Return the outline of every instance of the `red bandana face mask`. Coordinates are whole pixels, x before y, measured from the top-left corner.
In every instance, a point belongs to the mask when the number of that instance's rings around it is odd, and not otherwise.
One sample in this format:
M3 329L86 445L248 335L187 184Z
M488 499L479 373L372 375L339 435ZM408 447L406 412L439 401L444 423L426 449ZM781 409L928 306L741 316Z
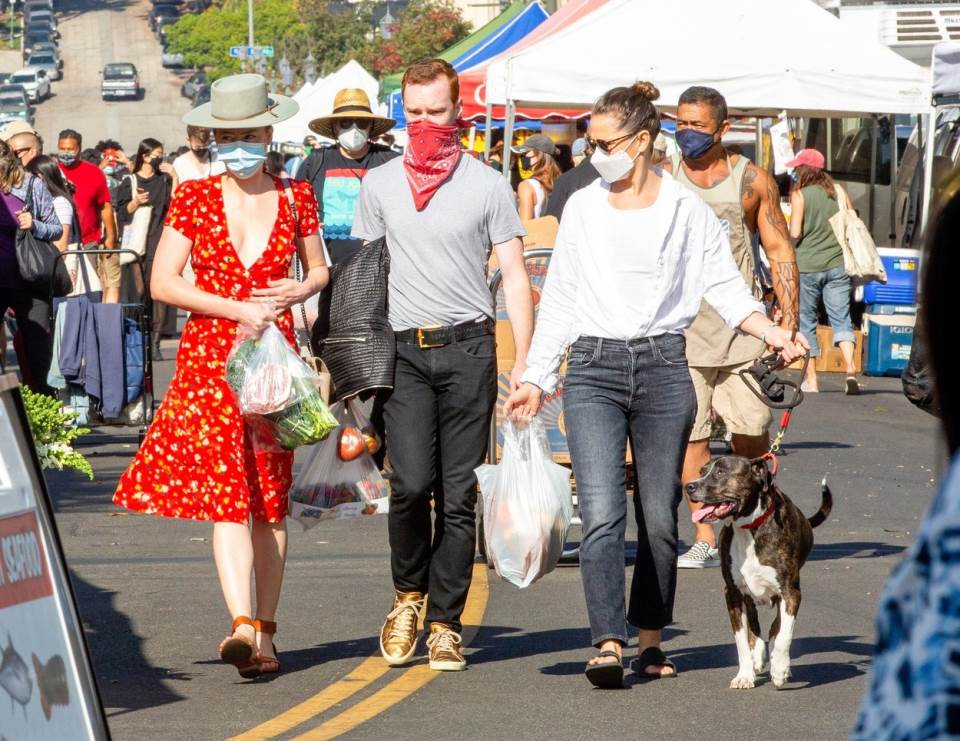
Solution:
M414 200L417 211L423 210L440 187L450 176L458 163L461 153L458 126L440 125L421 120L408 123L409 142L404 155L404 167Z

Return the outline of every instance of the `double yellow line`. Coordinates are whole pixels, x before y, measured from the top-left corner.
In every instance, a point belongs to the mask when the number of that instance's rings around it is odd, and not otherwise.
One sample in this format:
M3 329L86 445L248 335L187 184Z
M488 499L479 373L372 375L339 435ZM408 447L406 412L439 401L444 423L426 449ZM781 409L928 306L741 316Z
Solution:
M366 659L351 672L300 704L242 734L234 737L231 741L264 741L285 733L313 719L374 683L391 669L378 653ZM296 737L295 741L317 741L334 738L355 728L408 697L437 677L441 673L429 669L428 664L419 664L405 670L395 679L360 703L352 706L330 719ZM488 599L487 565L475 563L472 582L462 617L465 626L463 634L464 645L468 645L476 635L483 618Z

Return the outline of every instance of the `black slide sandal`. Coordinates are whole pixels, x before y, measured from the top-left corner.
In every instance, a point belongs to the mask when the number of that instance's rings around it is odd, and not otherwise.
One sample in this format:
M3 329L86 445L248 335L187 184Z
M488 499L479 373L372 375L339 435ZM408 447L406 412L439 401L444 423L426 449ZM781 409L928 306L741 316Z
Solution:
M678 675L678 671L676 665L665 655L661 649L655 646L650 646L638 655L638 657L631 662L631 669L634 673L638 681L642 682L663 679L675 679ZM670 674L664 675L659 673L655 674L647 672L647 669L653 666L663 666L671 668L674 671Z
M599 652L598 657L613 657L617 661L601 663L588 664L585 670L586 678L596 687L602 689L622 689L624 671L621 657L617 652L609 650Z

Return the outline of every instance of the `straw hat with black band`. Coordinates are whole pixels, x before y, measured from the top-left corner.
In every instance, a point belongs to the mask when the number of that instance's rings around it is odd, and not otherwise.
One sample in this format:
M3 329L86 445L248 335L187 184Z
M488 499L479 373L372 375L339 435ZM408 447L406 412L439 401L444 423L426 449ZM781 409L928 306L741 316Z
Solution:
M341 120L369 120L371 124L369 138L374 139L394 128L395 120L375 114L372 110L369 98L363 89L353 89L347 88L339 91L334 98L333 111L330 115L316 118L309 123L309 129L329 139L337 139L339 132L336 127L337 122Z
M182 120L189 126L213 129L247 129L272 126L293 117L299 110L299 104L290 97L270 94L266 79L260 74L239 74L218 79L211 86L209 102L201 105L187 113Z

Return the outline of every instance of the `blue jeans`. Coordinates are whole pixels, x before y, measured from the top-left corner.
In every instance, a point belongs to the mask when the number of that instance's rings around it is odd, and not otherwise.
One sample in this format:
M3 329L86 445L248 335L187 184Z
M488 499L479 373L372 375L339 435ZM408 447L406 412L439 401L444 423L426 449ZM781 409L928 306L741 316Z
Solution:
M799 317L800 329L811 345L810 357L818 357L821 353L816 334L819 302L822 297L832 331L834 346L843 341L856 342L850 315L850 302L851 282L842 265L825 271L800 274L800 300Z
M566 425L583 526L583 537L580 551L581 573L594 646L611 639L627 642L626 620L636 627L654 630L672 623L676 581L677 544L682 462L696 412L696 398L685 355L685 337L673 334L625 341L582 336L571 348L563 394ZM627 513L625 458L628 438L632 446L636 482L633 501L638 531L638 546L632 581L629 610L625 616L624 544Z

